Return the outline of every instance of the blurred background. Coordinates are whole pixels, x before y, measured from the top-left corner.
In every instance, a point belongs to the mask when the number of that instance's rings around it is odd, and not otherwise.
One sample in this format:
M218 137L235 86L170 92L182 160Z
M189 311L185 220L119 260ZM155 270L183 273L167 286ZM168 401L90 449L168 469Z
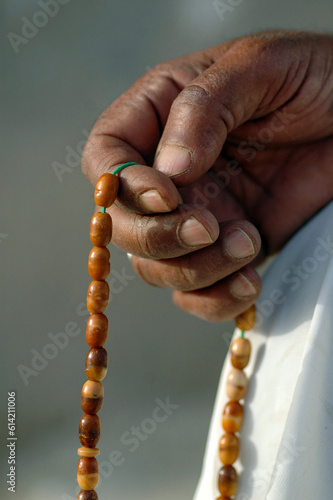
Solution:
M101 112L142 74L161 61L203 49L241 35L274 28L332 31L333 0L218 0L133 0L93 1L83 0L2 0L0 8L1 45L0 52L1 133L0 292L2 342L1 355L2 376L0 380L1 499L10 498L6 482L9 470L7 440L7 392L16 391L16 473L16 498L27 500L75 500L77 493L76 473L81 387L85 380L84 361L88 348L85 342L85 295L90 280L87 270L87 260L90 249L89 226L94 207L93 189L80 171L80 155L90 129ZM136 277L125 254L112 247L111 302L107 311L110 324L108 377L104 380L105 400L100 415L102 426L100 449L101 482L98 491L100 499L125 500L191 500L200 472L209 422L220 372L233 328L233 323L208 324L175 309L168 291L151 288ZM172 403L163 422L153 423L154 408ZM133 440L139 426L140 435Z

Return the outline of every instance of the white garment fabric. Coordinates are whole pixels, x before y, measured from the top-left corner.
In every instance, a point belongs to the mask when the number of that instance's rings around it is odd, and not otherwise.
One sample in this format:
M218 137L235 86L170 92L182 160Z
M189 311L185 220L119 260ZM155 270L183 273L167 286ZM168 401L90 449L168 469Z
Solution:
M240 457L234 465L240 476L236 500L333 500L333 251L333 203L330 203L292 238L277 257L264 276L262 292L257 302L257 326L246 334L252 344L251 363L244 369L250 379L244 407L245 413L240 435ZM228 400L225 393L226 377L231 368L230 358L227 354L220 380L209 432L201 477L193 500L214 500L219 497L217 486L218 472L221 466L218 457L218 444L223 432L221 425L223 409ZM240 336L236 329L234 336Z

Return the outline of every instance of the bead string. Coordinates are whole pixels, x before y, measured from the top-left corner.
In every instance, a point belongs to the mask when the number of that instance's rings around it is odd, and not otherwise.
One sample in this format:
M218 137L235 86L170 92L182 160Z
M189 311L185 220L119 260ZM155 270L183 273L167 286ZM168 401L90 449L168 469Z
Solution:
M81 489L76 500L99 500L95 489L99 481L99 469L96 457L101 453L96 446L100 438L101 424L97 414L102 407L104 395L104 389L101 381L106 377L108 359L107 352L104 348L108 335L108 320L104 313L108 305L109 299L109 286L106 279L110 271L110 253L107 247L111 240L112 232L112 218L105 210L113 204L117 196L119 185L119 179L116 174L128 166L137 164L131 161L117 167L113 174L106 173L101 176L96 185L94 196L95 204L101 208L101 212L96 212L91 219L90 230L90 239L94 246L89 254L88 269L92 281L88 288L87 299L87 309L91 313L87 323L86 340L90 348L86 357L85 372L88 379L83 386L81 396L81 406L84 413L80 420L79 427L79 439L82 446L78 450L79 460L77 468L77 480Z
M237 460L239 452L239 440L238 433L241 427L244 413L244 406L239 402L245 398L248 383L247 378L243 370L247 365L249 361L251 352L251 345L249 340L244 336L246 331L251 330L255 323L255 315L256 309L254 305L236 318L236 327L241 330L240 336L233 341L230 348L232 368L227 378L226 393L229 399L223 410L222 421L222 427L225 433L220 439L219 448L219 458L222 464L223 464L219 471L218 480L218 489L221 495L216 500L231 500L235 496L237 490L238 478L236 470L232 464Z
M123 169L132 165L139 165L139 163L133 162L128 162L126 163L125 163L121 165L114 170L113 175L115 175Z

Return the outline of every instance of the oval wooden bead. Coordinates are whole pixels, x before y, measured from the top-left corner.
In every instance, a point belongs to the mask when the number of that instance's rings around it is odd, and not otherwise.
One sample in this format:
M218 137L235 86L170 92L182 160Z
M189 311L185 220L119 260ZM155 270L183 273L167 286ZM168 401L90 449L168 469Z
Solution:
M98 496L95 490L81 490L78 495L77 500L98 500Z
M99 281L94 280L90 284L88 288L87 297L87 308L90 313L94 314L99 313L103 313L106 309L108 304L109 298L109 284L105 281Z
M107 317L103 314L92 314L89 318L87 322L86 331L86 340L89 346L93 348L98 347L104 346L107 341L108 335L108 321Z
M94 246L90 252L88 260L88 271L90 275L93 280L105 280L108 276L110 272L110 254L109 250L105 247L100 247Z
M225 465L231 465L237 460L239 451L239 440L235 434L227 433L221 437L219 448L219 457L221 462Z
M108 207L112 205L116 199L119 186L119 180L118 176L110 173L104 173L99 179L96 185L94 194L94 198L96 205L104 207Z
M85 446L81 446L83 447L78 448L78 455L82 457L95 457L99 455L100 454L100 450L97 448L90 448Z
M229 373L226 384L226 393L229 399L233 401L237 401L244 398L246 393L247 387L247 378L244 372L233 367Z
M231 362L234 367L241 370L246 367L249 361L251 352L251 342L246 338L242 338L240 337L235 339L231 345Z
M242 405L238 402L234 401L229 401L225 406L223 413L222 420L222 426L224 430L229 433L234 433L239 431L241 427L243 419L244 410Z
M97 414L93 414L95 415L89 414L85 414L80 418L79 429L79 439L82 445L85 447L95 448L100 438L101 428L100 420Z
M104 379L106 375L107 371L108 358L107 351L101 347L96 348L89 349L86 359L85 369L86 375L89 380L100 381Z
M83 411L88 414L96 414L101 408L103 403L104 391L103 384L102 386L101 382L93 381L88 380L83 386L81 396L81 406Z
M112 234L112 222L111 217L108 213L96 212L92 217L90 225L90 238L93 245L100 247L106 247L110 243Z
M236 494L238 480L236 471L232 465L226 465L221 468L219 472L218 485L219 490L222 495L230 497Z
M99 480L99 474L98 463L95 457L81 457L79 460L77 470L77 479L78 483L82 490L94 490L98 484Z
M237 316L235 320L237 328L238 328L243 331L247 331L250 330L254 327L256 319L256 306L253 304L251 307L244 312L238 316Z

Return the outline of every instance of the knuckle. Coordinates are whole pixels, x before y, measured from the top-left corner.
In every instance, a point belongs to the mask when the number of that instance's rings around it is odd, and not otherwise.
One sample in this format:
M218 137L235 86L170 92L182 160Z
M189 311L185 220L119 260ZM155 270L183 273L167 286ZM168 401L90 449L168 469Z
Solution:
M89 176L90 167L91 163L92 149L93 149L91 141L91 138L89 137L86 143L82 152L81 163L81 169L83 174L87 177Z
M207 301L209 302L205 304L205 305L201 310L201 317L207 321L214 322L220 322L224 320L225 319L220 307L217 307L217 306L216 302Z
M172 274L171 279L169 279L169 287L175 290L184 291L189 291L198 288L197 273L191 268L185 265L177 267Z
M219 144L221 140L221 132L232 130L236 121L233 109L235 104L231 101L227 102L221 92L221 74L216 70L204 74L199 77L197 82L189 85L182 91L174 102L174 107L190 107L191 110L194 109L197 115L198 109L206 123L206 130L203 126L201 129L201 136L207 134Z
M152 258L156 257L156 248L154 243L154 239L149 228L149 222L148 218L136 215L133 221L133 235L135 239L135 245L137 249L137 253L141 256L145 258Z
M82 153L81 164L81 168L83 173L93 184L97 182L98 178L109 168L112 163L112 156L105 142L106 139L102 136L98 139L91 133L85 145Z
M195 294L195 292L187 292L175 291L173 294L173 300L176 306L187 312L196 316L206 321L213 322L219 322L225 320L221 305L218 301L210 300L206 298L199 295Z
M175 101L173 105L184 105L184 104L205 109L210 106L210 100L212 96L209 90L202 85L198 83L191 83L183 89Z

